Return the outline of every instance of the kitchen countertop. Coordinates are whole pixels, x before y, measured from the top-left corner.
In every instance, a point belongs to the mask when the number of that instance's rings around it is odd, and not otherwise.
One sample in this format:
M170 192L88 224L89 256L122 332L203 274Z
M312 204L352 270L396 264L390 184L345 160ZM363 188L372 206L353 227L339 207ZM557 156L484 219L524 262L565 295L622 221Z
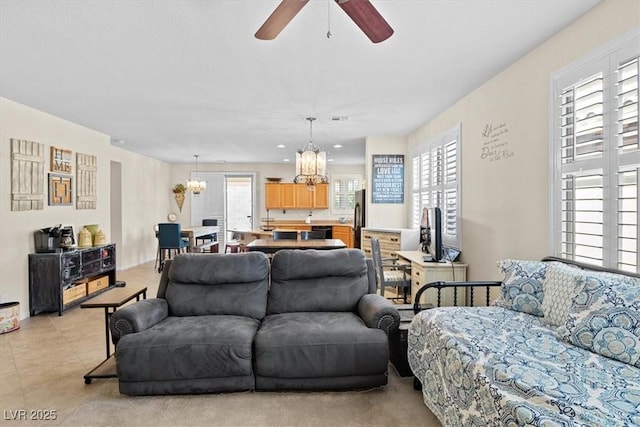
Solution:
M328 226L344 226L353 227L353 222L348 222L343 224L338 221L334 220L312 220L311 223L307 223L303 220L270 220L268 224L277 228L279 226ZM263 223L267 223L263 221Z

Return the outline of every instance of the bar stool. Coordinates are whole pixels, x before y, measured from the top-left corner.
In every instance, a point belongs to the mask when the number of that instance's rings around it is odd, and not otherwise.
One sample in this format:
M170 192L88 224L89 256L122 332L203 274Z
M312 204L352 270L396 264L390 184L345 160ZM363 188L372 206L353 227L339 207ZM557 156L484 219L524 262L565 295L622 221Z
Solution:
M225 253L237 253L244 252L243 244L239 242L235 241L231 241L226 243L225 248Z
M232 232L231 239L225 243L225 253L237 253L246 252L246 247L244 243L240 240L240 236L237 232Z

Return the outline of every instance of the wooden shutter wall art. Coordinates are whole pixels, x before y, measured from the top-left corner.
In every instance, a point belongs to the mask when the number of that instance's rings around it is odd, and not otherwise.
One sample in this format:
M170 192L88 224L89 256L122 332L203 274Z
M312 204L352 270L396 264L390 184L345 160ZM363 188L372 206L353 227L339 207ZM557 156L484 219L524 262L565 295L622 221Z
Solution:
M45 151L44 144L32 141L13 139L12 137L11 142L11 211L44 210L45 188Z
M76 209L96 209L97 197L97 157L95 156L81 153L76 153L77 172L76 203Z

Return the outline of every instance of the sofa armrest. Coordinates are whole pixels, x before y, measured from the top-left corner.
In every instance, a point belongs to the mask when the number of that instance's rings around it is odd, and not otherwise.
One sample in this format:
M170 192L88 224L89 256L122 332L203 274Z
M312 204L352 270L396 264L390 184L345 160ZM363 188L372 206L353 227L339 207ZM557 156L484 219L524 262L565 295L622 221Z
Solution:
M139 301L118 310L111 315L110 326L114 344L126 334L139 332L147 329L168 317L168 305L166 299L157 298L153 298Z
M381 296L376 294L365 294L360 300L358 304L358 314L363 320L368 327L381 329L388 335L398 329L400 322L400 316L398 311L394 306L392 302Z

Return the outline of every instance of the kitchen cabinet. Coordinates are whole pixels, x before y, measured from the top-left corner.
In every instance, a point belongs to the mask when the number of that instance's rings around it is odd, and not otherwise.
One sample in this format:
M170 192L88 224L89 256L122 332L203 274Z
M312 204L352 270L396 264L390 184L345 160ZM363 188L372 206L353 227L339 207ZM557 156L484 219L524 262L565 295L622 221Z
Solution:
M329 184L318 184L314 193L314 202L313 207L317 209L329 209Z
M329 189L328 184L318 184L315 191L308 191L306 184L286 183L265 183L265 205L266 209L328 209L329 205Z
M342 240L346 244L348 248L354 248L353 241L353 229L351 226L337 225L332 226L332 238Z
M60 316L63 311L115 286L116 280L116 255L115 244L109 244L90 248L54 253L35 253L29 254L29 305L30 315L34 317L38 312L57 311Z
M294 209L297 207L296 200L296 195L295 188L296 184L292 183L282 183L284 184L279 184L281 193L281 209Z
M281 189L280 184L276 183L265 183L265 209L280 209L282 205Z

